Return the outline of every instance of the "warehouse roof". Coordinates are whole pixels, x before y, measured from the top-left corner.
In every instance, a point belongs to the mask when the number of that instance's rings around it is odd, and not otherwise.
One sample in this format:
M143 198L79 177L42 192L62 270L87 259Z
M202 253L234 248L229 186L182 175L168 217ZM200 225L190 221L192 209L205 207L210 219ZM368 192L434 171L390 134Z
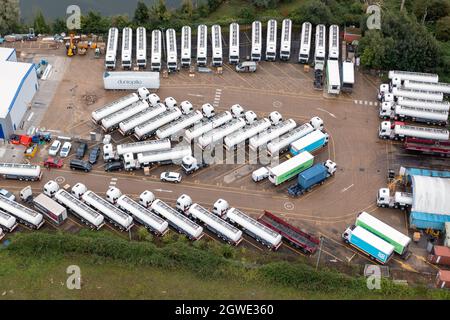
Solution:
M450 178L441 178L421 176L412 176L413 199L412 212L415 212L444 215L450 215L450 203L449 199L450 189Z
M15 49L13 48L0 48L0 61L7 61L10 57L15 51Z
M29 73L34 70L34 65L29 63L23 63L4 61L0 61L0 118L5 118L11 109L20 91L23 84Z

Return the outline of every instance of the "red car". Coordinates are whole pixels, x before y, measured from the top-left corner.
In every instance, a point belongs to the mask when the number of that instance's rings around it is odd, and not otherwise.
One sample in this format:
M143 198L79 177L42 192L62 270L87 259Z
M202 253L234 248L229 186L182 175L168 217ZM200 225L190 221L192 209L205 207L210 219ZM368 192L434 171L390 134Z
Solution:
M61 159L56 158L52 157L48 157L46 161L45 159L44 165L45 167L50 168L50 167L57 168L61 168L63 165L63 160Z

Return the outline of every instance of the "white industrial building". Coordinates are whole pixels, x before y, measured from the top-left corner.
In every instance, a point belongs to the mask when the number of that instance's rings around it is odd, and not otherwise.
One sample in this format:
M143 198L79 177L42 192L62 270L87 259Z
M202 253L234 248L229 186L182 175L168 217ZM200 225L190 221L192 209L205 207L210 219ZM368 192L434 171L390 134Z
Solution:
M38 80L34 64L18 62L15 49L5 48L0 48L0 139L6 139L19 128L22 120L38 88Z

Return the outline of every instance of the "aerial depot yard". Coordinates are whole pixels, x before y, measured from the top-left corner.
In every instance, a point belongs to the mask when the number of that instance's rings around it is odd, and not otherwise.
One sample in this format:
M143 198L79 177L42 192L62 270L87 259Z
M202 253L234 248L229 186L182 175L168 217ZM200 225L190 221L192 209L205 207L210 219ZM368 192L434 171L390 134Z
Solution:
M23 188L29 185L35 198L51 180L68 191L79 183L105 199L109 188L117 188L132 199L138 200L143 191L148 190L174 209L181 195L188 195L193 202L211 211L218 198L226 200L231 208L236 208L255 219L261 218L265 211L297 228L297 234L304 232L312 237L313 250L302 249L284 241L282 245L272 245L254 235L245 234L239 245L257 253L277 249L281 259L301 256L324 265L342 270L349 265L363 268L367 264L386 263L395 280L406 280L412 283L423 281L432 284L440 267L427 260L428 230L410 227L409 211L378 207L377 196L380 188L392 187L399 183L397 173L404 168L412 168L450 171L450 163L447 157L433 156L410 152L403 148L404 141L379 138L381 102L376 98L382 81L377 77L355 67L353 92L336 94L331 93L326 79L324 89L316 90L314 69L298 63L300 47L300 27L295 25L289 61L258 61L256 72L238 73L234 64L228 64L228 53L220 67L195 68L194 57L190 68L180 68L175 72L167 72L165 62L159 78L159 89L149 89L163 100L172 96L180 107L181 101L189 101L196 111L209 102L217 115L238 104L246 111L252 110L259 119L267 118L276 110L284 120L293 119L298 127L318 116L323 122L323 131L328 138L323 147L312 150L315 165L328 162L335 165L335 170L316 183L304 187L305 194L295 197L287 189L297 183L297 173L289 181L276 185L268 178L255 182L252 178L253 172L265 165L273 169L278 163L257 163L258 156L247 147L243 164L234 159L235 151L223 150L229 163L213 163L187 175L179 164L153 163L142 169L107 172L104 167L104 139L109 133L114 150L119 145L138 141L134 135L123 136L117 129L107 132L91 119L94 111L137 90L104 90L105 55L96 58L94 50L88 50L85 56L68 56L64 42L57 47L46 46L43 41L7 44L15 48L18 59L37 62L45 58L53 67L47 78L38 80L40 87L23 119L22 134L38 129L63 142L72 141L72 149L60 168L47 168L42 164L47 160L52 142L40 143L36 156L26 159L23 155L24 146L6 142L0 147L5 163L29 163L42 166L42 179L28 183L20 180L0 179L0 187L14 193L18 202ZM408 239L405 252L391 251L386 260L343 242L343 232L354 223L361 212L366 212L395 229ZM16 233L62 230L73 234L89 227L70 211L67 220L59 226L47 221L38 231L21 224L2 241L8 240ZM88 144L84 160L89 159L89 153L97 146L103 151L88 172L70 170L69 161L76 159L80 140ZM135 221L128 234L105 218L104 230L124 239L138 240L139 219ZM241 62L252 56L252 27L248 26L239 32ZM161 182L162 172L173 172L181 174L180 183ZM203 228L204 238L225 243L210 230ZM293 159L294 155L291 150L274 159L279 163ZM224 52L228 50L228 33L223 31ZM122 71L120 49L119 45L116 71ZM160 216L156 199L149 208ZM89 192L81 192L79 198L89 204L86 196ZM181 144L179 137L172 138L172 146ZM176 34L178 48L182 47L180 34ZM416 241L411 241L418 231L422 237ZM196 41L192 40L192 52L196 51ZM144 71L132 69L127 72L139 73ZM184 213L192 211L189 203ZM145 71L151 71L148 60ZM198 150L198 145L194 142L191 147ZM150 31L146 42L151 43ZM390 171L395 172L394 176L388 177Z

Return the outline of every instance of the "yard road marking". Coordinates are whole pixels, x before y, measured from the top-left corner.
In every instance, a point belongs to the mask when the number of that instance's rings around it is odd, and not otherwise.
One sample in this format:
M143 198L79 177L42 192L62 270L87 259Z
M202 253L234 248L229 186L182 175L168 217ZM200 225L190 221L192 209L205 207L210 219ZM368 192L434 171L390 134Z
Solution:
M154 189L155 191L168 193L172 193L173 191L172 190L158 189Z
M27 119L27 122L29 122L32 118L34 116L34 112L31 112L31 113Z
M354 184L351 184L351 185L347 187L342 189L341 192L346 192L346 191L354 186Z
M334 114L329 112L329 111L326 110L321 108L317 108L317 110L322 111L328 113L331 117L336 118L337 118Z
M188 96L199 97L205 97L202 95L198 94L194 94L190 93L189 95L188 93Z

